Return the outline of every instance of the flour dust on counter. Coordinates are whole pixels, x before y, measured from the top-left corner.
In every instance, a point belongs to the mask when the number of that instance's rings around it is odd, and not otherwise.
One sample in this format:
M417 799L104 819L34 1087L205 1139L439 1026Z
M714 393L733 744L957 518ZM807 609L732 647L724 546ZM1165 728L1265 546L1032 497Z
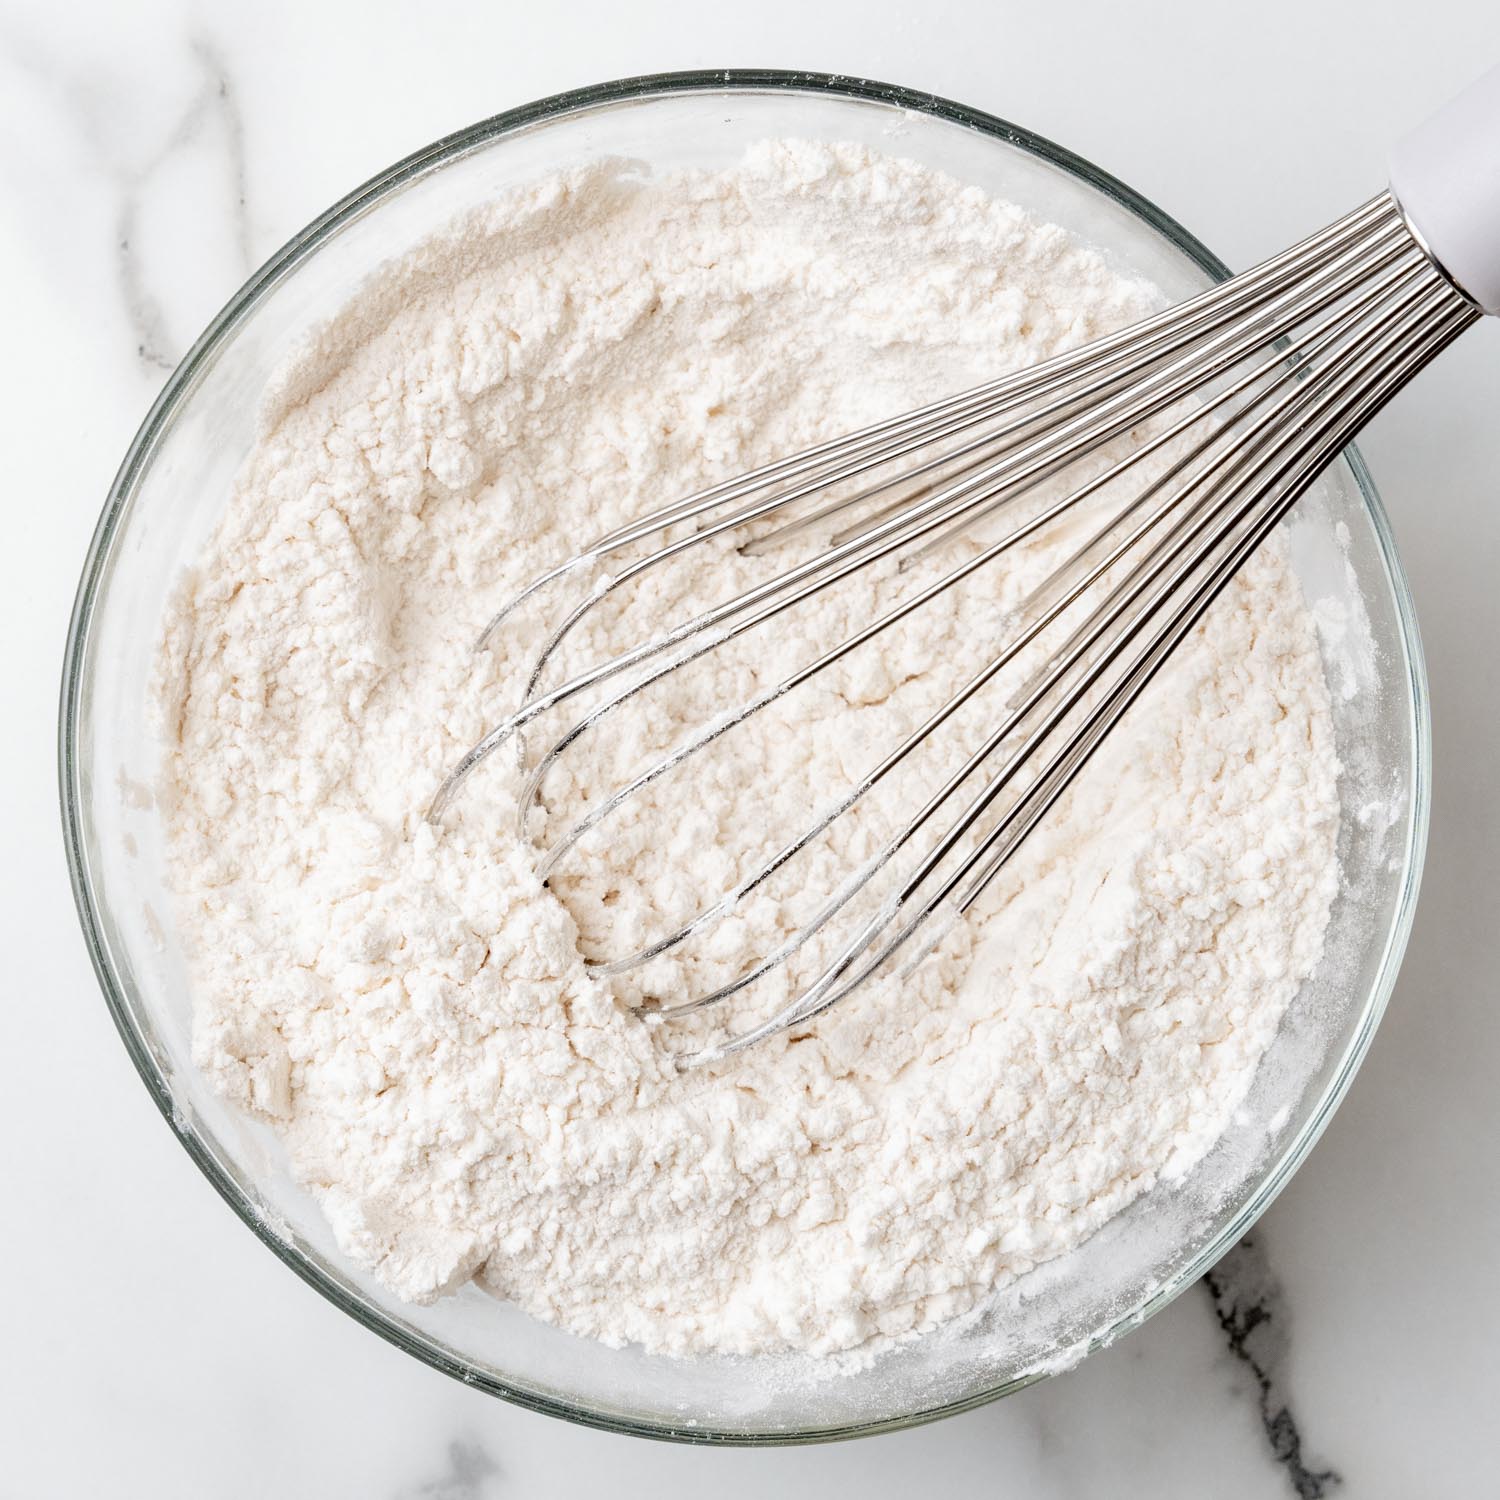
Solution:
M490 764L438 827L423 812L454 759L512 707L539 636L520 623L476 656L473 639L502 600L592 536L714 479L1075 345L1152 310L1159 297L1056 228L927 168L851 146L783 141L756 146L733 171L642 176L621 162L550 177L451 226L373 276L283 370L217 531L168 610L159 665L163 787L179 920L191 948L197 1061L224 1094L273 1127L348 1255L406 1300L431 1301L472 1281L575 1333L671 1354L870 1351L934 1328L1077 1245L1129 1203L1198 1163L1228 1123L1300 982L1317 961L1336 884L1337 762L1316 634L1279 538L1262 548L977 908L907 978L866 987L804 1030L707 1069L681 1074L639 1006L725 982L785 938L897 825L900 791L864 799L798 864L796 883L747 896L702 944L605 983L585 959L637 947L722 891L924 718L972 672L975 633L995 630L1063 557L1068 538L1038 539L918 613L886 642L755 715L688 782L653 785L543 884L516 825L514 768ZM610 735L585 737L548 784L539 828L557 835L573 812L698 722L702 699L736 701L901 596L912 577L878 568L819 598L770 656L718 651ZM582 664L763 575L764 563L722 539L596 609L569 647ZM683 1022L687 1039L712 1037L725 1015Z

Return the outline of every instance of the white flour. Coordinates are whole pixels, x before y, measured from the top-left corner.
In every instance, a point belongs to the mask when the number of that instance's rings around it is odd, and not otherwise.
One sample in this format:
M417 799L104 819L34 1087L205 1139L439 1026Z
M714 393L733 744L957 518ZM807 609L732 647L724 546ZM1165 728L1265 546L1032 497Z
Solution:
M938 175L855 148L770 144L729 174L638 183L617 167L548 182L438 237L373 281L285 374L217 535L170 611L161 664L168 829L197 992L196 1055L222 1092L272 1122L349 1254L406 1299L429 1300L473 1279L575 1332L667 1351L839 1350L928 1328L1080 1241L1154 1182L1192 1167L1220 1134L1320 945L1335 885L1336 763L1314 629L1279 547L1264 549L984 902L906 982L862 991L794 1044L781 1038L716 1071L675 1076L665 1046L708 1036L721 1017L664 1033L631 1012L644 994L678 999L737 972L870 853L902 804L901 787L856 809L776 893L744 902L703 944L609 990L586 974L580 953L625 953L726 889L751 853L801 827L978 664L974 643L1061 555L1055 546L1022 552L812 689L773 704L687 780L639 801L543 889L514 830L514 765L491 764L436 833L420 815L447 766L512 704L540 626L517 628L476 659L471 640L500 601L589 536L708 480L1044 355L1143 313L1154 297L1051 228ZM609 735L585 738L548 784L548 836L628 768L751 689L749 658L728 652ZM601 613L569 659L580 664L766 570L724 548ZM778 635L777 676L910 585L889 573L821 600Z

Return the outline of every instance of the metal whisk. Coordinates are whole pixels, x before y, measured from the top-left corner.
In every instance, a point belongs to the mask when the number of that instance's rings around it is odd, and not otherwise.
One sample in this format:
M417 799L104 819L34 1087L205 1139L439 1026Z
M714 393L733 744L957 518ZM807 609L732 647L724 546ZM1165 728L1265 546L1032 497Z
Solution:
M620 975L705 932L792 861L1038 642L1046 664L1030 673L978 746L794 934L724 986L656 1009L663 1017L697 1011L749 988L854 905L888 866L898 878L816 976L766 1019L678 1059L684 1067L723 1058L822 1013L945 924L933 917L966 913L1064 792L1220 592L1328 464L1387 400L1485 311L1500 312L1500 70L1493 71L1395 152L1391 188L1281 255L1184 303L1077 350L711 486L605 535L528 586L489 623L482 646L513 611L543 591L572 584L576 592L537 656L517 709L467 752L438 790L427 815L437 820L476 765L553 710L582 703L579 718L530 762L520 796L522 834L548 774L573 745L668 675L757 631L768 641L785 612L879 562L927 557L1004 509L1025 512L1009 529L851 634L699 729L592 806L539 857L543 877L630 798L758 713L1064 517L1087 515L1128 474L1139 483L1027 601L1013 631L943 705L890 750L801 833L685 922L630 954L592 965L599 975ZM603 600L662 565L726 536L754 555L799 555L780 572L551 687L543 684L560 645ZM1016 503L1060 478L1066 493L1029 510Z

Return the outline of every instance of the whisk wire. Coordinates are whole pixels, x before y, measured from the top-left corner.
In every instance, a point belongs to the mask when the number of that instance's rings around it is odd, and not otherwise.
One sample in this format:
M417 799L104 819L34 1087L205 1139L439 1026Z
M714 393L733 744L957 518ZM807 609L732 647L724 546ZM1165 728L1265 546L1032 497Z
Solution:
M542 672L564 638L607 595L688 549L743 522L748 512L669 544L626 568L575 606L548 639L532 668L521 708L473 747L456 766L434 798L429 816L440 816L460 784L478 764L528 722L563 701L685 643L692 635L718 633L737 615L756 612L711 644L734 638L932 533L946 522L973 524L979 503L997 504L1002 481L1014 498L1190 394L1199 384L1228 370L1256 348L1285 335L1299 320L1339 299L1342 278L1352 266L1365 270L1383 267L1402 254L1429 266L1385 197L1389 213L1376 220L1378 228L1370 242L1340 243L1329 264L1310 276L1305 287L1285 289L1273 281L1267 307L1259 308L1246 328L1231 327L1214 335L1205 346L1155 371L1122 392L1090 404L1097 391L1085 392L1084 409L967 479L948 486L844 542L630 650L593 666L545 694L537 691ZM781 502L774 496L754 507L754 520ZM688 653L676 665L696 659Z
M1067 463L1081 455L1066 445L1084 442L1086 452L1103 445L1176 397L1150 405L1144 398L1176 380L1184 389L1223 370L1262 340L1257 331L1266 319L1307 304L1309 292L1342 276L1349 256L1367 256L1381 246L1420 254L1387 195L1383 212L1372 215L1377 227L1373 238L1347 243L1341 234L1330 238L1328 263L1307 274L1305 284L1286 285L1290 270L1261 278L1254 273L1232 294L1216 302L1209 294L1136 327L1129 363L1118 382L1099 378L1098 372L1128 358L1107 339L1087 347L1083 361L1067 354L979 389L999 393L956 398L936 405L939 417L917 421L922 413L894 420L895 434L883 434L880 424L848 440L842 468L820 447L800 456L821 455L806 478L789 490L778 490L663 546L626 567L578 604L550 635L533 665L521 701L533 698L546 667L565 638L608 596L689 550L762 519L908 452L919 441L924 446L1013 408L1053 394L1089 374L1092 383L1072 395L978 441L988 444L1081 406L1073 420L1049 429L1048 439L1015 452L1008 467L1014 469L1042 453L1069 453ZM846 559L860 540L875 544L938 507L958 505L969 492L1004 476L1007 465L983 467L964 484L949 486L884 525L869 529L769 586L785 589ZM697 503L692 498L609 536L605 552L648 537L677 522L705 515L725 498ZM1144 382L1139 377L1147 365L1185 349L1191 352ZM1119 402L1136 397L1135 415L1118 419ZM731 488L731 499L756 491L746 475L746 488ZM1032 468L1030 483L1046 476L1043 466ZM748 609L756 601L743 597L731 606ZM880 551L865 559L866 565L887 554ZM1106 430L1107 414L1118 420Z
M1287 359L1294 355L1305 362L1320 353L1340 334L1339 315L1331 315L1289 343L1287 349L1252 371L1153 438L1139 445L1101 474L829 650L675 748L606 799L596 804L545 852L538 870L545 877L555 869L562 855L628 799L756 713L808 681L1051 522L1066 509L1081 503L1258 382L1271 381L1246 410L1268 398L1283 383L1306 374ZM953 714L1062 610L1060 606L1020 637L872 771L852 792L855 800L879 782L900 760ZM604 716L678 667L675 659L599 705L552 744L533 769L521 792L519 816L523 823L540 794L548 771L584 732L597 726ZM1220 438L1213 430L1131 503L1075 557L1088 551ZM1379 299L1387 290L1418 278L1418 267L1399 266L1378 278L1356 301L1361 308ZM1072 558L1039 586L1037 594L1051 593ZM634 965L627 960L609 966L615 974ZM665 950L654 943L649 950L652 957ZM737 888L742 896L761 882ZM813 836L826 825L827 818L814 827ZM1102 567L1090 575L1090 583L1101 575ZM1139 534L1127 539L1126 548L1138 540ZM840 803L839 815L853 803ZM1112 566L1118 552L1103 567Z
M599 977L616 977L682 946L762 888L1027 654L1040 652L977 745L861 865L817 901L811 915L729 981L680 1001L644 1001L663 1020L705 1009L762 981L843 916L854 936L833 935L833 957L768 1017L677 1058L684 1068L722 1059L819 1015L883 969L922 931L928 952L950 920L967 913L1076 778L1233 577L1369 416L1480 315L1417 241L1386 192L1252 271L1075 351L721 481L608 532L534 581L490 620L482 644L519 608L565 580L592 580L534 656L520 704L464 754L438 789L427 816L439 818L478 763L543 716L587 696L596 699L548 744L524 776L516 813L524 837L553 769L576 743L659 682L862 571L889 560L901 573L1050 481L1072 475L1065 489L835 643L700 725L582 810L537 858L542 877L632 798L776 702L1084 505L1106 506L1100 522L1008 616L1000 649L806 826L688 918L626 955L590 960ZM813 539L813 553L545 689L548 666L591 611L647 573L717 541L759 559L800 538ZM613 557L650 541L652 550L615 566ZM1133 471L1143 476L1137 493L1116 493ZM1098 471L1080 479L1076 467L1098 454Z
M1150 607L1141 612L1137 626L1114 643L1107 657L1031 737L968 810L956 828L803 993L761 1024L677 1060L684 1068L721 1060L782 1031L808 1023L878 972L939 908L950 902L960 915L968 909L1075 778L1099 746L1251 554L1358 428L1416 372L1476 319L1476 311L1438 295L1426 300L1409 321L1385 340L1341 386L1327 394L1319 405L1334 405L1370 366L1395 348L1398 352L1356 399L1314 430L1290 465L1281 454L1283 485L1274 504L1253 514L1265 491L1260 487L1233 518L1228 531L1252 514L1252 523L1149 640L1105 700L1082 723L1036 778L1012 811L920 905L876 955L849 974L858 959L891 923L968 827L1001 792L1011 772L1028 758L1095 684L1103 670L1154 614ZM1438 311L1446 300L1449 304L1432 326L1412 340L1415 327ZM1158 607L1176 586L1178 578L1155 600ZM955 888L972 875L962 894L954 898ZM1200 565L1202 557L1191 560L1191 572Z

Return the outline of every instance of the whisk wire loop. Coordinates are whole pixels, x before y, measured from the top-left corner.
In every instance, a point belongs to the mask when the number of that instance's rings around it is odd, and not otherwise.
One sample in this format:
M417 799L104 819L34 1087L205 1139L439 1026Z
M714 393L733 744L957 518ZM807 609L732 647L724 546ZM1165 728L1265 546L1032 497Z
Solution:
M921 957L988 889L1258 547L1369 417L1481 314L1435 265L1386 192L1258 268L1079 349L718 482L610 531L533 581L492 618L480 641L564 582L585 585L535 655L520 703L461 757L438 789L427 815L439 820L469 776L496 749L563 705L589 702L524 771L516 813L524 837L553 770L577 743L673 674L766 626L855 574L889 560L901 576L963 535L975 545L939 575L914 574L914 587L856 629L690 729L682 741L595 798L537 856L543 878L625 804L760 713L1068 516L1101 511L1098 522L1007 618L1007 636L944 702L832 799L830 805L715 898L629 954L590 960L595 975L612 979L684 946L770 882L923 747L935 748L955 717L1033 651L1042 659L988 716L988 732L874 851L768 951L725 983L685 998L644 1002L664 1023L747 992L842 919L854 934L832 933L833 957L766 1018L676 1058L683 1068L721 1061L780 1032L805 1025L881 972L922 933ZM801 540L809 554L549 688L541 684L566 640L605 599L695 549L730 544L746 558L774 558ZM1061 479L1061 494L1044 497L986 540L974 532L983 521Z
M1347 379L1318 404L1324 411L1295 456L1281 455L1276 502L1263 505L1268 481L1264 477L1214 541L1239 534L1206 574L1149 637L1110 693L1088 714L1050 759L1006 817L921 901L886 943L861 965L856 962L893 923L961 837L1097 683L1104 670L1154 617L1181 581L1180 574L1138 616L1136 625L1116 638L1105 658L1028 739L915 871L803 993L760 1024L699 1051L678 1055L679 1066L690 1067L721 1061L780 1032L807 1024L878 973L935 912L947 906L959 916L968 910L1061 795L1239 569L1360 426L1416 372L1474 321L1475 312L1435 296L1428 301ZM1380 358L1395 352L1371 382L1342 408L1338 404ZM1190 557L1188 574L1197 570L1204 558ZM1431 323L1424 333L1414 333L1423 320Z

